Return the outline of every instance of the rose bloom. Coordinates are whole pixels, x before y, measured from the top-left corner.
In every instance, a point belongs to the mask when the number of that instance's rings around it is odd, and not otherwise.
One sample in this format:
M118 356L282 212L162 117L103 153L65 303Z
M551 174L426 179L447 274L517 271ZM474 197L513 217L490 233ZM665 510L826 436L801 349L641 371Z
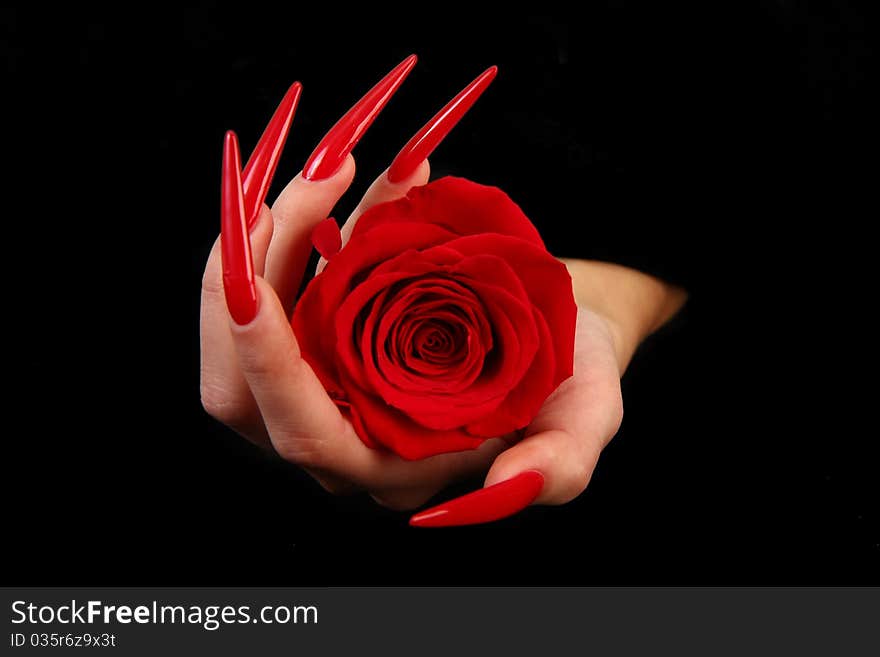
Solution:
M503 191L459 178L447 177L411 190L405 198L372 207L359 218L348 243L307 286L291 320L303 354L334 401L348 414L359 437L370 447L389 449L405 459L420 459L441 453L474 448L487 438L502 436L527 426L556 387L572 374L576 312L570 277L565 266L548 253L537 231L519 207Z

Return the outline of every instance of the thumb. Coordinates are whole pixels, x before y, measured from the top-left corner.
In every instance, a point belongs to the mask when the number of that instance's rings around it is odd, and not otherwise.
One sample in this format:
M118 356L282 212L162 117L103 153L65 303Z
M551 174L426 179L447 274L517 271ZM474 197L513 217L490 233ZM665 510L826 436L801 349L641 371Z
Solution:
M586 487L598 458L599 448L584 451L567 431L550 430L535 434L497 457L488 475L483 488L414 515L409 522L414 527L439 527L474 524L493 521L509 516L534 503L561 504L574 498Z
M470 525L502 519L534 503L561 504L574 498L587 486L599 455L599 449L585 451L566 431L553 430L535 434L500 455L489 470L485 487L416 514L408 522L415 527L447 527L455 525Z
M548 400L523 440L498 456L489 471L483 488L419 513L411 518L410 525L422 527L437 527L488 522L508 516L531 504L563 504L573 499L585 489L591 478L601 450L620 425L622 414L618 381L607 376L577 375L562 385Z
M511 479L527 471L537 471L543 476L544 482L540 492L533 504L563 504L575 498L587 487L598 460L602 444L600 440L591 441L576 437L564 430L553 429L534 434L502 453L494 462L488 473L484 484L486 488Z

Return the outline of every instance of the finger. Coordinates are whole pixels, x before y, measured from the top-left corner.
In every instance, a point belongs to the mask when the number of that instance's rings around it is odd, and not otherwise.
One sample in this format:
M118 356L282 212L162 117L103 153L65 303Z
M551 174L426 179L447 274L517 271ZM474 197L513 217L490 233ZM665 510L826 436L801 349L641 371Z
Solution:
M427 184L430 171L426 160L472 106L497 75L497 67L493 66L485 71L462 90L450 101L415 134L396 156L388 170L378 177L342 228L342 244L347 243L358 219L366 210L375 205L403 197L412 187ZM322 258L319 262L317 272L321 272L326 264L326 260Z
M487 475L486 486L503 481L527 469L534 469L542 473L546 481L536 503L560 504L571 500L585 489L591 477L600 453L620 427L623 415L619 368L613 346L613 338L607 325L591 313L580 310L577 317L576 350L573 375L550 396L526 431L525 438L495 462Z
M442 455L416 464L366 448L366 455L377 457L371 466L372 472L366 474L350 472L339 474L320 468L310 467L305 470L328 492L335 495L345 495L369 489L371 497L381 505L394 510L411 510L422 505L442 489L454 481L484 473L500 452L507 448L508 444L500 439L484 441L477 449L453 455Z
M355 433L350 423L346 421L344 430L335 442L324 441L320 449L293 459L307 466L307 470L330 492L344 492L352 486L372 492L384 504L393 508L414 508L457 479L484 474L493 461L509 445L500 439L487 440L475 449L439 455L416 461L407 461L388 451L367 447Z
M289 322L272 288L254 273L246 218L237 141L234 133L229 132L225 139L221 203L221 257L223 268L223 285L229 317L229 324L240 368L259 408L274 447L283 457L296 462L307 460L299 455L325 451L318 449L322 440L332 441L345 430L345 422L312 370L302 359Z
M311 369L303 359L286 315L271 287L262 278L256 278L255 287L259 303L254 317L242 325L231 312L232 333L240 367L257 404L275 450L285 459L305 466L335 470L338 462L345 461L345 450L353 441L345 439L351 430Z
M235 430L256 444L268 447L269 441L255 402L246 381L239 368L233 340L228 326L228 312L222 279L221 242L219 236L211 250L202 280L200 314L200 388L202 405L211 416ZM272 219L269 210L265 208L251 234L255 274L261 272L272 231Z
M618 382L613 376L600 386L584 385L573 377L564 383L553 397L549 399L537 421L532 425L525 439L500 456L489 471L484 485L489 486L509 479L526 470L534 470L542 473L545 481L536 503L561 504L569 501L581 493L588 485L601 451L619 427L622 410Z
M293 305L311 249L310 236L316 224L327 217L335 204L350 184L354 174L354 162L349 154L416 64L415 55L406 59L382 79L331 128L308 159L302 173L292 180L281 194L273 207L275 230L267 261L266 278L274 288L288 314Z
M536 502L561 503L572 499L585 488L598 458L601 447L591 436L578 437L564 430L547 430L530 436L501 454L489 469L484 488L421 512L411 518L410 525L422 527L435 527L473 524L489 522L509 516Z
M268 249L264 277L274 289L289 317L292 310L312 248L311 235L316 226L326 219L352 182L355 172L354 158L348 154L339 170L327 179L313 182L307 180L300 174L293 178L281 193L271 209L274 222L273 237Z
M585 348L575 361L575 374L561 385L545 403L538 416L529 427L523 440L501 454L490 468L483 489L418 514L411 519L411 524L418 526L447 526L491 521L510 515L533 503L561 504L574 498L586 488L602 449L618 429L622 418L622 407L618 370L609 335L597 335L604 330L601 324L579 315L578 322L578 340L580 344L609 345L603 348Z
M379 504L395 510L410 510L421 506L441 490L456 481L471 477L482 475L501 452L508 448L508 444L502 439L485 440L477 449L441 455L410 463L396 458L393 464L386 464L376 471L376 479L369 488L372 496Z
M209 414L235 429L257 444L268 445L268 437L247 384L238 368L234 347L228 325L226 304L223 292L220 237L218 237L210 253L203 277L200 311L200 385L202 404ZM264 202L286 140L301 93L301 84L297 82L290 87L272 117L250 157L242 175L245 212L251 232L250 238L254 270L257 275L263 275L267 250L273 231L272 217Z
M430 168L427 160L424 160L409 177L402 181L395 183L389 182L385 171L374 181L341 229L342 246L347 242L357 220L366 210L375 205L403 197L413 186L424 185L429 180ZM321 272L326 265L327 261L324 257L320 257L317 269L317 273Z
M336 495L344 495L368 489L374 500L381 505L394 510L409 510L419 507L441 490L455 481L485 473L491 463L509 445L501 439L486 440L476 449L455 454L442 455L424 461L408 462L393 456L367 449L365 462L372 461L366 474L359 472L351 472L339 474L316 468L306 468L310 475L327 491ZM368 457L376 457L375 461Z
M202 281L200 312L200 388L202 404L209 414L231 427L257 444L268 445L268 438L245 380L238 368L234 347L228 326L227 305L224 292L221 238L217 238L209 256ZM242 189L245 213L260 208L250 236L253 268L257 274L262 273L273 228L272 215L258 196L253 198L253 205L249 211L247 203L247 189ZM251 168L251 184L270 185L271 172L263 171L267 161L260 153L270 149L280 151L286 134L279 134L277 128L270 125L251 159L256 162ZM223 177L224 204L236 177L233 170L241 165L237 139L227 134L224 144ZM278 114L292 113L294 107L284 108L283 102L272 122L277 125ZM225 207L222 216L229 215ZM267 167L274 168L270 161Z
M438 527L476 524L494 521L512 514L528 506L540 492L544 480L540 472L526 471L507 481L468 494L414 515L410 520L410 525L418 527Z
M272 117L250 157L243 171L242 176L246 210L249 229L253 228L259 217L279 160L302 92L302 85L296 81L288 90Z
M492 66L481 74L453 98L416 133L397 155L387 173L388 179L393 182L401 182L410 176L421 162L425 161L451 130L468 111L497 75L497 66Z

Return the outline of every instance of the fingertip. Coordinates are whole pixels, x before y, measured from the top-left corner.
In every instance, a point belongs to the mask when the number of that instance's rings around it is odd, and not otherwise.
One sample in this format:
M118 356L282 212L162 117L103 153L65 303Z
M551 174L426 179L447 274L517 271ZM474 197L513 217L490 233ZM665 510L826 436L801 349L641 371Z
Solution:
M241 334L265 331L267 321L274 323L279 313L283 318L283 313L274 290L270 284L259 275L255 275L253 280L254 306L253 316L245 323L234 322L234 333Z
M279 197L280 198L291 187L298 187L302 189L318 189L325 188L334 190L342 186L342 191L338 192L340 196L352 182L356 172L356 163L353 154L348 154L339 167L334 173L324 178L316 179L307 178L301 170L288 184L288 185Z
M314 225L325 218L350 186L354 178L356 170L354 157L349 153L341 166L334 174L319 180L308 180L301 172L294 177L280 193L272 208L272 212L276 227L286 234L298 235L300 230L305 226L310 231ZM289 231L280 228L285 225L293 226Z
M393 190L397 190L400 195L403 195L413 187L426 185L430 177L430 164L427 158L419 163L412 172L402 178L396 178L393 164L385 172L382 178L387 185Z
M598 458L598 454L584 456L577 442L569 432L558 430L550 430L532 435L500 454L493 464L486 476L485 487L491 486L511 478L524 471L536 471L542 474L545 481L542 490L533 503L538 504L562 504L575 498L586 488Z
M534 470L529 470L518 474L506 480L451 500L416 514L410 518L409 525L415 527L445 527L478 524L499 520L514 514L531 505L539 495L544 483L543 474Z

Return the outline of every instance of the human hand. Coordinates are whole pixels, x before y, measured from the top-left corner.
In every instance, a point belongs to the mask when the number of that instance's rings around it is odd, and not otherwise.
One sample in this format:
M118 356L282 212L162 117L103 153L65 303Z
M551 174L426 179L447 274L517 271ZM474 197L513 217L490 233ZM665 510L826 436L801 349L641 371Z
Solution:
M209 413L254 442L274 449L283 458L303 466L327 489L335 493L357 488L368 490L379 502L394 508L415 508L455 478L484 471L506 444L499 439L485 441L478 449L413 461L366 447L302 358L288 319L310 254L313 228L324 221L355 175L350 151L415 63L410 57L377 85L322 140L300 174L289 183L270 211L262 204L300 92L296 84L287 95L241 176L237 138L229 132L224 143L222 234L211 253L204 273L201 311L202 403ZM372 185L341 232L347 237L358 216L370 206L403 196L413 186L426 184L430 171L425 159L496 75L494 66L476 79L407 144L389 168Z
M577 497L588 485L602 450L617 432L623 417L620 379L639 343L676 313L687 299L684 291L638 271L607 263L578 260L565 260L572 278L578 309L573 376L563 382L546 401L536 417L525 430L523 439L499 455L492 464L482 489L416 514L410 521L413 526L434 527L483 523L508 516L531 504L563 504Z
M639 272L601 263L568 261L579 306L574 376L558 388L525 432L523 441L504 452L509 443L501 439L488 440L475 450L437 456L414 462L365 447L302 358L288 320L311 248L312 229L324 220L349 185L355 172L350 151L414 63L409 59L387 76L327 134L298 176L283 191L270 212L262 203L299 94L294 85L245 169L242 187L237 139L227 134L224 152L223 236L212 251L203 280L202 321L202 401L208 412L254 442L271 447L284 458L303 466L331 493L362 487L387 506L403 509L418 506L453 480L490 469L484 490L416 515L411 523L422 526L482 522L508 515L533 502L563 504L585 488L600 452L616 431L622 415L619 378L639 341L673 314L683 301L683 293ZM387 171L378 178L341 231L346 238L358 216L370 206L403 196L411 187L428 182L427 156L491 81L496 71L489 69L460 94L406 145Z

